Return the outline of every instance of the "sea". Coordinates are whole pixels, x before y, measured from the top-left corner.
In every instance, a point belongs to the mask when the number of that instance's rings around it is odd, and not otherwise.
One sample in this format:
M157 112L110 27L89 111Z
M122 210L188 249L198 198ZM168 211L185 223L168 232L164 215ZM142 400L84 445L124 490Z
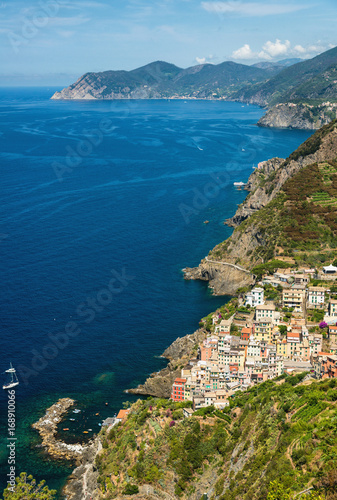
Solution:
M77 413L69 413L59 427L59 437L69 442L84 442L100 430L103 419L114 416L126 401L136 400L124 391L143 382L148 375L165 367L168 362L160 355L178 337L193 333L198 327L200 319L228 301L230 297L213 297L205 282L183 280L182 268L196 266L212 247L230 236L232 229L224 224L248 193L234 187L233 182L245 182L259 162L276 156L286 157L311 134L307 131L275 130L256 127L256 123L264 112L260 107L238 103L204 100L61 101L49 99L57 88L0 88L0 250L1 287L0 308L1 356L0 361L1 385L7 381L5 370L13 363L20 382L15 392L15 472L28 472L60 492L72 468L70 464L50 459L41 448L38 434L30 427L61 397L75 398ZM9 471L8 424L8 392L0 390L0 441L1 491L6 485Z

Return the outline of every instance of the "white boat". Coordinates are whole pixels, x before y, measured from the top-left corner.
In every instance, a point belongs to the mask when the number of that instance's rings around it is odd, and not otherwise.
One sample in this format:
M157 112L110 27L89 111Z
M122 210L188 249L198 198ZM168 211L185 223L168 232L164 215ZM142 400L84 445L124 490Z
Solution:
M243 186L245 185L245 183L241 181L239 182L234 182L233 185L236 186L240 186L238 187Z
M6 384L3 385L3 389L5 390L10 389L19 385L19 381L16 374L16 370L13 367L11 362L10 364L10 368L4 372L10 374L10 381Z

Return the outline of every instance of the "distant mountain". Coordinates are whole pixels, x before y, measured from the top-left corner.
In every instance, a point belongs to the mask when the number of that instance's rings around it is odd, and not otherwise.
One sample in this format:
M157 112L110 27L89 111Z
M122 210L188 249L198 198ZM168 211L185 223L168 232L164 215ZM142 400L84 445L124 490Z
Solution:
M288 58L290 59L286 59L275 62L268 61L264 61L253 64L252 67L254 67L267 70L270 73L276 74L283 70L284 68L303 61L299 58Z
M287 67L298 63L303 61L303 59L299 58L288 58L276 62L275 64L285 67Z
M226 98L242 87L263 82L270 75L266 70L228 61L217 65L207 64L199 65L184 69L162 61L157 61L131 71L107 71L99 73L87 73L79 78L74 84L53 95L52 99L112 99L135 98Z
M198 65L183 69L164 61L156 61L131 71L108 71L97 73L86 73L73 84L52 96L52 99L159 99L163 98L182 99L218 99L247 102L269 108L267 115L260 120L259 125L271 127L288 127L308 129L316 129L337 117L337 106L325 102L337 103L337 46L309 60L302 61L295 58L284 59L276 62L260 62L250 66L227 61L217 65L209 64Z
M303 61L287 67L277 74L265 82L241 89L232 96L235 100L241 100L265 106L270 106L280 103L290 102L299 103L305 102L315 104L321 103L325 100L332 100L337 101L337 86L335 82L337 81L337 46L309 60Z

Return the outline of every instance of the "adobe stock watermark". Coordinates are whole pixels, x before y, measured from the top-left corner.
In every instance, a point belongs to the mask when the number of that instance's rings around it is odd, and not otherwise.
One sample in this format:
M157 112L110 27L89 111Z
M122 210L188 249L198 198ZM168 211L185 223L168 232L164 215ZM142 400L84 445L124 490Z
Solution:
M37 8L32 9L30 14L27 14L23 17L22 22L17 32L11 31L7 33L10 44L15 53L19 53L19 49L23 46L27 45L29 41L36 37L40 30L46 27L52 18L56 17L61 7L65 5L65 2L61 2L56 0L47 0L43 1L41 0L39 3Z
M113 129L112 125L113 121L108 118L102 118L99 123L98 126L92 129L84 129L82 132L84 139L78 140L75 147L68 145L66 147L66 155L64 163L53 161L52 167L57 178L61 183L64 179L65 174L69 174L76 168L80 166L85 158L89 157L93 151L94 147L98 147L103 141L105 135L110 133Z
M15 494L15 490L16 482L15 480L16 476L16 442L17 438L15 437L16 429L16 417L15 413L16 409L16 398L15 389L11 389L7 391L8 399L7 417L8 435L7 439L8 457L7 462L9 466L9 471L7 474L7 483L9 491Z
M30 377L37 377L48 365L49 361L54 360L69 344L72 338L78 337L83 331L82 322L87 325L93 322L98 314L102 312L107 307L111 305L114 299L115 295L122 293L132 280L134 280L136 276L129 276L125 268L122 268L121 272L114 270L109 271L112 276L105 287L101 288L94 296L88 297L76 307L77 320L68 321L65 325L63 330L55 334L48 333L48 341L40 350L34 349L30 350L32 355L30 366L22 365L18 365L18 372L24 384L28 387Z

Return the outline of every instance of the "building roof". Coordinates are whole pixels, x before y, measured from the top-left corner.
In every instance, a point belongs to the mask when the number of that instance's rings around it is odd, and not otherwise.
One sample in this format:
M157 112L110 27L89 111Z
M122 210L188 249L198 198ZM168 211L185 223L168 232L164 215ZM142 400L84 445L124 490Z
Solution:
M256 310L275 310L275 306L272 302L270 303L266 302L266 303L262 305L258 305L256 306Z
M301 284L296 284L292 285L291 289L302 290L304 291L306 288L306 286Z
M309 293L310 291L314 291L325 292L326 289L323 287L313 286L309 286L308 289Z
M121 419L125 418L128 414L130 410L128 409L122 409L124 410L119 410L117 417L117 419Z
M174 382L175 383L186 383L186 379L184 378L176 378Z
M287 332L287 338L292 337L296 338L300 338L300 334L299 332L289 331L291 332Z
M337 271L337 267L336 267L331 264L328 266L324 266L323 269L325 272L335 272Z

